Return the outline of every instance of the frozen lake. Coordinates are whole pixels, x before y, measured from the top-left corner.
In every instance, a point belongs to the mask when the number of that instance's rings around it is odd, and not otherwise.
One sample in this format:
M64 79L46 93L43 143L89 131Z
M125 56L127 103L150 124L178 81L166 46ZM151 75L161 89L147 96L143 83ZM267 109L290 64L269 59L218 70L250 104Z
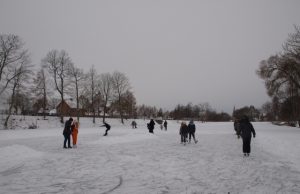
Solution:
M180 193L184 194L205 193L300 193L300 129L283 126L276 126L266 122L258 123L253 123L257 136L252 142L252 152L249 158L242 157L242 141L234 135L232 122L218 123L204 123L196 122L196 137L200 142L184 145L180 144L179 128L180 124L176 121L168 121L168 131L161 131L157 123L153 134L149 134L146 128L147 120L137 120L138 128L133 130L130 125L131 120L126 121L125 125L120 124L119 120L107 119L112 126L107 137L102 136L106 129L98 127L102 124L99 118L94 126L89 119L82 119L78 137L78 149L63 149L63 143L62 126L54 119L46 121L38 120L39 129L30 130L0 130L0 193L93 193L97 194L106 193L145 193L153 194Z

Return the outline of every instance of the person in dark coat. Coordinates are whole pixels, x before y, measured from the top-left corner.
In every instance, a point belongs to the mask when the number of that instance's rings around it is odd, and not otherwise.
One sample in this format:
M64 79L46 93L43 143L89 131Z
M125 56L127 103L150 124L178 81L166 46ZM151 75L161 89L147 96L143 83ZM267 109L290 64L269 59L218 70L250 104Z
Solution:
M240 129L239 134L242 138L243 142L243 150L244 156L249 156L251 151L251 139L253 133L253 138L255 138L256 134L255 130L254 130L253 126L250 122L248 117L244 115L240 121Z
M167 124L168 124L166 120L165 120L163 124L165 129L166 132L167 130Z
M106 129L105 134L102 136L107 136L108 135L108 131L112 128L111 127L108 123L104 122L105 123L101 126L99 127L104 127L105 125Z
M136 128L137 128L137 124L136 121L133 120L131 124L133 129Z
M184 143L182 144L186 145L186 143L188 132L188 127L185 122L182 122L181 125L179 133L181 136L181 144Z
M193 121L194 120L191 120L188 125L188 129L189 139L189 143L191 143L191 138L192 136L195 143L199 142L195 139L195 135L196 127Z
M153 119L151 119L149 123L147 125L149 132L150 133L155 133L153 132L155 123Z
M64 146L63 148L72 148L70 144L70 136L72 132L71 127L73 120L73 118L68 118L70 119L65 122L65 126L63 131L64 139ZM67 141L68 143L68 147L66 145Z

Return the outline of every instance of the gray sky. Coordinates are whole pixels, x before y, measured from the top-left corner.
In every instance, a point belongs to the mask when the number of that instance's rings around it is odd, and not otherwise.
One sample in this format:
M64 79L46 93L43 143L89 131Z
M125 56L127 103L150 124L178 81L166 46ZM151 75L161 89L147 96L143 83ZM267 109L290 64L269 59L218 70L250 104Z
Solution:
M259 62L282 50L282 45L289 33L294 32L293 24L300 25L300 0L294 0L172 0L97 0L93 1L85 0L0 0L0 33L12 33L20 36L24 41L31 54L33 63L39 65L42 58L52 49L66 49L76 66L83 68L86 72L93 64L99 74L117 70L126 74L129 78L139 104L153 105L167 109L174 108L178 103L183 104L190 102L194 104L207 102L216 110L231 113L235 105L237 109L250 104L259 107L268 100L263 82L255 73L259 66Z

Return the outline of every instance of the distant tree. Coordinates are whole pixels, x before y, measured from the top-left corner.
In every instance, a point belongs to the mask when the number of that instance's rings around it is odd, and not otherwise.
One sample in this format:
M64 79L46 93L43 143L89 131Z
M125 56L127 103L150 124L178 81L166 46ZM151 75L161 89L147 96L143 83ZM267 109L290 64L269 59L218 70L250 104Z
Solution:
M296 100L300 94L300 32L300 27L295 25L295 33L289 34L288 38L283 45L283 53L271 56L266 60L261 61L259 68L257 71L258 76L265 81L265 84L268 95L272 98L276 97L280 103L281 109L289 110L288 106L291 107L289 116L291 121L300 117L300 103ZM274 116L278 119L278 114Z
M24 116L29 114L32 113L32 99L30 98L27 90L21 89L17 94L16 99L15 106L15 110L17 113L19 109L20 110L22 115L24 115Z
M10 116L11 116L13 107L17 105L17 97L20 96L21 90L23 88L27 86L24 86L24 85L30 77L31 72L29 64L29 60L23 60L19 67L17 69L15 66L15 71L12 73L15 75L11 82L10 82L8 87L9 87L11 92L11 96L9 102L9 107L6 119L5 118L4 127L6 128L8 127L8 123Z
M89 112L90 112L91 109L92 111L92 105L90 101L88 96L84 93L85 94L80 95L79 98L79 103L81 107Z
M96 101L95 97L98 92L99 94L98 81L98 77L99 77L96 70L94 66L92 66L86 76L87 76L85 83L84 92L83 90L84 95L88 98L89 102L90 102L89 111L92 112L93 119L93 123L95 123L96 113L96 109L95 104L96 106Z
M137 116L136 99L134 95L131 91L127 90L122 96L122 101L121 99L122 105L121 105L122 107L122 111L123 109L126 116L126 118L130 117L131 118L136 118Z
M143 105L137 107L137 113L139 117L143 117L145 121L146 118L155 118L157 116L157 112L158 112L156 107L154 106L148 106L143 104Z
M63 51L51 50L46 56L42 61L42 62L48 69L50 74L51 74L55 84L55 88L58 92L60 94L61 102L63 102L66 89L67 81L68 83L69 76L68 72L72 63L71 59L68 55L66 51L62 50ZM62 124L64 121L64 115L62 114L62 110L60 110L60 120Z
M274 115L274 119L277 120L278 120L280 115L281 103L279 99L280 99L279 97L275 96L273 96L272 101L272 114Z
M48 90L47 83L47 79L46 74L43 67L37 72L35 79L34 77L33 79L33 83L32 92L35 96L35 101L36 101L35 105L36 109L38 106L37 112L41 107L43 110L43 115L44 119L46 118L46 114L45 111L47 108L47 103L48 105L47 98ZM43 106L39 106L40 103Z
M19 36L14 35L10 34L8 35L4 34L0 34L0 96L1 96L8 86L8 83L16 81L13 79L21 74L26 73L27 69L25 71L24 68L24 64L29 62L29 57L28 50L24 49L24 44Z
M97 116L100 117L100 113L102 112L101 108L103 107L102 103L103 105L103 98L100 92L101 91L99 91L95 94L94 101L94 107L96 108ZM99 90L99 88L97 89Z
M208 112L212 110L212 108L209 103L205 102L206 103L201 103L198 105L200 110L200 119L203 123L204 122L207 120L207 116Z
M272 121L275 120L274 112L273 111L272 106L272 102L267 102L263 104L262 107L262 112L264 116L264 119L268 121Z
M146 105L143 104L143 105L138 106L137 109L137 114L138 116L143 118L145 120L147 115L146 112Z
M86 76L83 71L84 70L75 67L74 64L70 64L69 69L69 73L72 82L75 87L75 97L76 101L77 115L77 121L79 121L79 113L81 113L77 110L79 110L79 101L80 91L84 90L83 89L83 82L86 78Z
M104 73L106 74L101 74L98 83L100 90L101 95L102 93L103 101L103 122L105 122L106 113L108 108L108 104L113 100L113 81L112 77L110 73Z
M119 112L122 124L124 124L123 118L123 114L122 103L123 105L122 99L124 99L123 96L130 88L130 85L129 80L126 76L126 75L120 72L116 71L112 74L113 86L115 94L115 98L117 99L118 105L118 112Z
M272 56L267 60L263 60L260 64L259 71L258 69L257 73L260 77L261 78L265 80L265 85L269 96L274 96L280 93L281 92L287 92L287 89L292 85L293 85L299 89L300 89L300 72L298 69L298 65L292 60L284 56L274 55L276 56Z
M296 32L289 34L288 38L285 42L283 46L284 54L289 58L294 61L297 65L296 64L295 69L297 69L298 78L300 75L298 74L300 70L299 66L300 60L300 26L294 25L295 31Z
M252 121L259 118L260 114L260 111L257 109L252 105L250 106L245 106L239 109L236 109L234 113L235 118L243 118L241 117L245 115L248 116L251 121Z
M159 117L163 117L163 111L161 107L158 111L157 116Z
M217 122L222 121L229 121L231 120L231 116L227 113L221 112L222 113L218 113L215 111L210 110L208 111L207 112L207 121L213 121Z

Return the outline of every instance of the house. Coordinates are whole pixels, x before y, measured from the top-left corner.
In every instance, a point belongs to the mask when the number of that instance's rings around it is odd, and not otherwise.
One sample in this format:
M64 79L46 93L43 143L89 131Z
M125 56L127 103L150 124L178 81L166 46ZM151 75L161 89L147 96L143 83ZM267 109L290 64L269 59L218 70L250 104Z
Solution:
M85 110L80 108L78 110L76 107L72 101L72 100L67 103L66 100L64 100L60 102L56 107L56 111L57 115L69 116L73 116L73 117L77 116L77 114L80 116L85 116L85 112L86 112Z

